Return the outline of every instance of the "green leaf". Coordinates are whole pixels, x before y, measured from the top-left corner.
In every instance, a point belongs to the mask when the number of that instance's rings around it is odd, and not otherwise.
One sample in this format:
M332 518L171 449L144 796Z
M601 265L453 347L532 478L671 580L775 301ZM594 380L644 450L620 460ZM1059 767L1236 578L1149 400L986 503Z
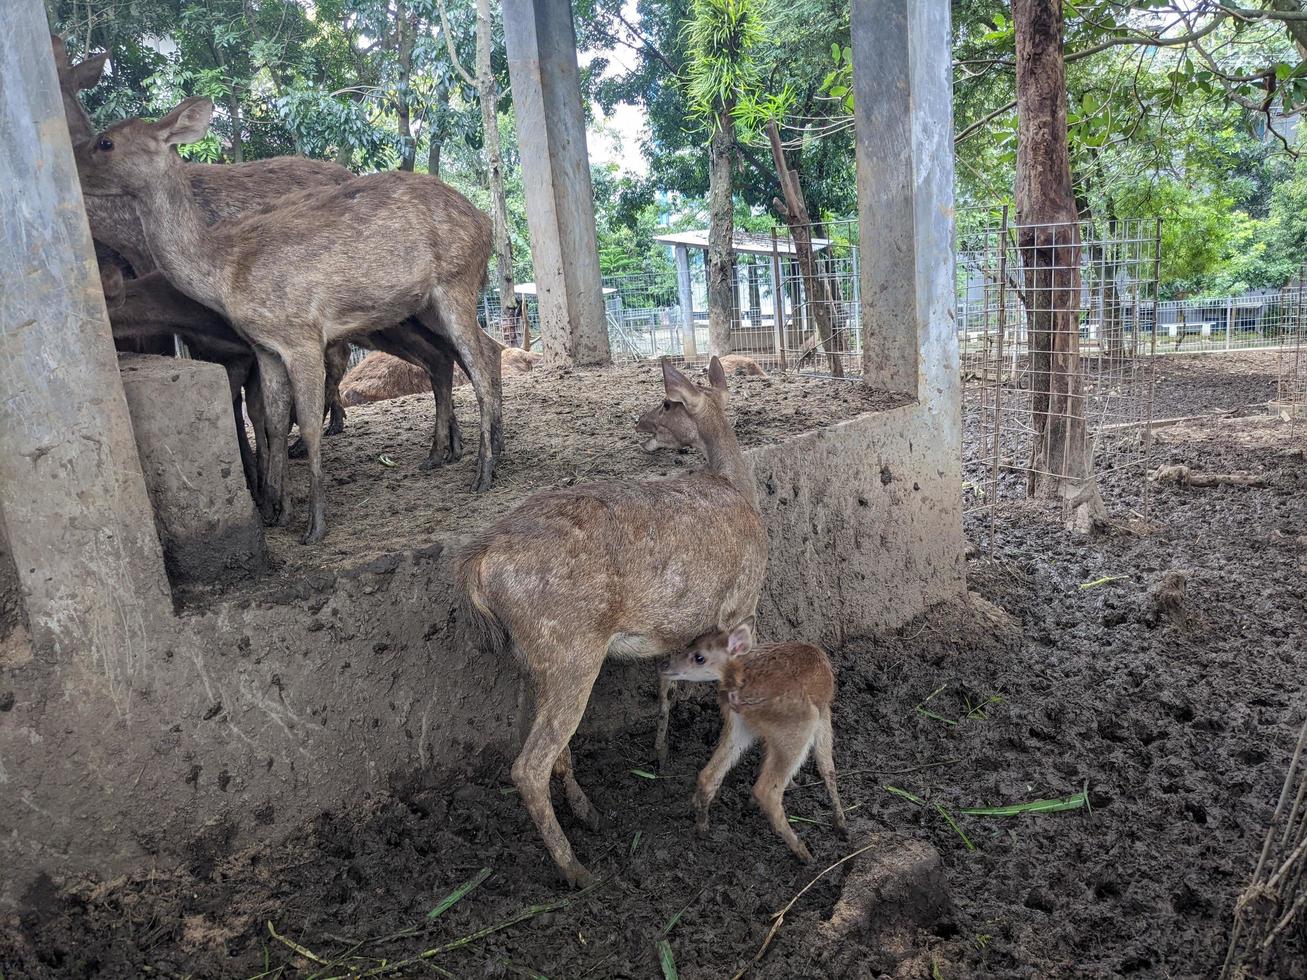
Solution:
M633 768L629 770L630 774L634 775L641 778L651 780L655 780L659 777L651 772L641 769Z
M664 980L679 980L679 976L670 944L666 939L660 939L657 944L660 966Z
M492 872L490 868L484 866L474 877L460 885L427 913L427 920L434 920L440 916L488 878Z
M836 65L840 65L842 51L838 42L832 42L831 49L831 53L832 59Z

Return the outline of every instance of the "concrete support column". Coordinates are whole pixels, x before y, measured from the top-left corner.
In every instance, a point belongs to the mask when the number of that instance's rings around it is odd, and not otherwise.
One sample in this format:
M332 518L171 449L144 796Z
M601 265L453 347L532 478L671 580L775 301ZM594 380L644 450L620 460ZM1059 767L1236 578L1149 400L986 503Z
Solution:
M143 664L147 635L172 612L163 561L122 388L58 88L44 9L40 0L15 0L9 6L0 38L0 176L0 458L0 512L30 632L33 671L67 673L60 697L74 696L79 685L110 695L125 711ZM29 694L19 676L17 700Z
M545 362L554 365L602 365L611 361L597 250L592 187L570 0L503 0L505 38L513 93Z
M941 53L950 50L950 8L948 0L852 0L851 11L860 239L869 245L861 251L860 285L864 380L875 387L910 394L922 401L958 402L958 347L954 323L953 166L950 63Z
M689 265L688 249L681 244L674 247L675 264L677 272L678 292L682 320L683 355L687 358L697 357L697 339L695 335L695 325L693 305L693 295Z

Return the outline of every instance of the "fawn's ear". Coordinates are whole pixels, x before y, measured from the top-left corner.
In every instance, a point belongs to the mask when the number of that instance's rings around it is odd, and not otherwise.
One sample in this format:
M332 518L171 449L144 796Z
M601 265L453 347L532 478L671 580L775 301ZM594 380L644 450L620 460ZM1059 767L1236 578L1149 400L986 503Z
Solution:
M733 628L728 636L727 645L728 657L740 657L749 653L753 646L753 629L754 617L751 616Z
M154 130L167 144L173 146L197 142L205 137L214 111L214 105L211 99L203 97L193 97L185 100L163 117L153 124Z
M724 392L727 390L726 379L724 369L717 355L713 355L710 361L708 371L708 378L713 387Z
M99 83L108 57L108 52L102 52L96 55L90 56L71 68L75 91L93 88Z
M665 391L669 400L678 402L685 406L687 410L694 412L702 405L704 398L703 392L688 378L681 372L673 366L668 358L664 357L662 361L663 376Z

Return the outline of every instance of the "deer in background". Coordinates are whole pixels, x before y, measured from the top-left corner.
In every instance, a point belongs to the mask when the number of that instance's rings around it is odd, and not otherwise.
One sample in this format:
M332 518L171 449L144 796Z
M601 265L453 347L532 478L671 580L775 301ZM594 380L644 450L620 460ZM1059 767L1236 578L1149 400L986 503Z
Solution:
M695 803L698 833L707 834L709 808L728 772L757 738L765 743L763 763L753 790L755 801L793 853L806 864L813 856L795 833L783 809L783 793L811 751L832 803L835 826L843 833L847 825L836 783L830 706L835 692L834 673L826 653L813 645L794 642L753 645L751 618L728 631L715 630L700 637L672 659L664 675L676 681L716 681L723 725L715 751L699 775Z
M498 350L480 328L475 312L490 253L490 220L459 193L435 178L403 171L366 175L337 188L309 190L285 196L276 207L210 226L192 190L187 171L173 147L203 139L214 111L210 99L191 97L155 123L129 119L78 145L75 154L84 192L94 196L126 195L135 203L151 254L174 287L221 313L255 350L263 377L288 377L298 419L322 418L325 345L387 328L415 316L427 331L452 343L471 379L481 407L479 466L473 489L489 489L495 453L502 443ZM319 426L301 426L310 470L310 514L304 543L320 541L326 529ZM270 467L285 460L285 438L270 426Z
M275 203L294 191L338 186L354 178L353 173L337 164L294 157L284 157L235 165L181 164L208 223L234 218ZM460 355L445 338L428 333L419 322L411 320L377 333L374 345L355 338L355 342L377 347L424 368L430 378L437 411L431 450L421 468L430 469L461 458L461 438L451 405L453 363ZM108 249L141 276L157 268L134 203L126 196L86 196L84 201L97 251ZM51 41L70 136L74 144L84 143L93 135L92 124L76 93L98 83L107 55L92 56L75 65L70 62L63 40L52 34ZM266 521L273 522L289 518L288 502L280 475L285 463L276 463L260 503ZM348 356L348 345L332 345L327 354L326 406L339 405L338 382ZM289 395L275 379L261 386L265 397L276 402L272 415L289 417ZM195 356L221 362L221 354L206 349L204 339L190 336L187 342ZM343 408L327 428L328 434L343 428ZM243 419L237 411L237 430L243 430ZM260 466L266 470L269 464L260 453Z
M463 602L462 621L481 648L499 653L514 649L534 687L535 711L525 742L512 768L512 778L555 863L569 883L579 887L592 881L559 825L550 798L551 774L561 778L572 813L594 827L599 814L575 779L569 747L605 657L640 658L664 656L709 629L729 628L754 612L765 573L768 540L758 511L755 480L726 414L727 390L721 363L714 356L709 369L710 388L700 388L663 359L664 400L641 417L636 428L647 451L695 447L708 458L705 469L670 479L610 480L536 493L488 528L459 556L456 577Z

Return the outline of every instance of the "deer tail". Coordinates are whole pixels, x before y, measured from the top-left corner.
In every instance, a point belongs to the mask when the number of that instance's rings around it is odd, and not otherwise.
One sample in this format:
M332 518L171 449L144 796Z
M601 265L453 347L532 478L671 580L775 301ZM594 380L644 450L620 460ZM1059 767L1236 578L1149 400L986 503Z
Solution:
M456 571L456 587L460 597L459 622L462 635L473 648L499 655L511 648L511 638L507 629L496 615L487 600L482 579L482 565L488 551L482 544L476 543L467 549L459 558Z

